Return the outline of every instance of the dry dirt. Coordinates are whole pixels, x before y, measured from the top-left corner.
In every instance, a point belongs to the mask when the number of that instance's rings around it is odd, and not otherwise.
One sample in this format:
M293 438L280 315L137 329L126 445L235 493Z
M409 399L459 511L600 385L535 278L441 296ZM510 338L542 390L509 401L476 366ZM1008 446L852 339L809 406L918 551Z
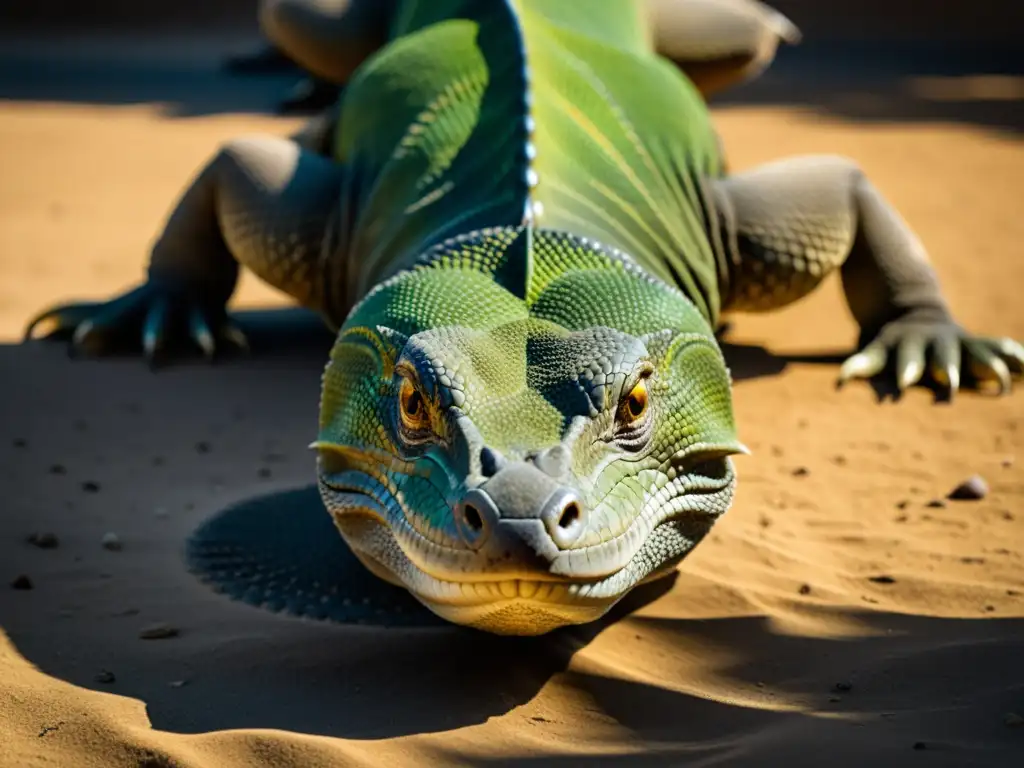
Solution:
M190 362L153 374L135 359L69 361L59 345L17 344L22 325L40 307L67 298L104 298L140 279L148 244L187 177L229 136L258 130L282 134L298 122L240 113L169 118L158 105L0 101L0 618L0 766L275 766L436 764L969 766L1018 764L1024 748L1024 390L1005 400L971 394L938 406L925 388L882 403L867 383L834 390L835 355L849 348L855 333L835 282L789 311L765 318L739 318L729 339L739 430L754 455L739 459L740 487L734 508L683 566L671 590L617 620L520 643L452 628L421 630L329 625L289 619L223 599L193 580L180 561L184 539L201 521L236 500L311 483L318 379L329 340L270 335L252 359L212 367ZM856 157L926 241L959 320L974 330L1024 338L1024 217L1021 212L1024 147L1019 134L958 122L856 122L807 109L766 105L716 110L735 169L794 153L836 152ZM991 491L984 500L927 506L974 472L987 478ZM239 306L280 306L282 298L248 277L236 299ZM140 640L140 628L160 621L181 629L176 638ZM60 546L43 550L24 542L32 531L55 532ZM281 454L270 478L257 475L263 456ZM99 544L107 532L118 533L124 549L109 552ZM32 590L8 586L24 573Z

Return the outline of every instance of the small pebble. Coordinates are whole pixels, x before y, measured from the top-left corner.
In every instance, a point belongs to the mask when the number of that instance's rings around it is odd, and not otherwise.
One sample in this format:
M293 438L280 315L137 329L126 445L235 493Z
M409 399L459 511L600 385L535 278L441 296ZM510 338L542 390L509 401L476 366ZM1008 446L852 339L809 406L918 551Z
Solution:
M836 455L833 459L834 463L838 466L845 466L847 463L847 458L843 455Z
M209 453L211 449L210 443L205 441L201 441L195 444L195 449L198 453L203 454Z
M115 682L116 678L114 674L107 670L102 670L94 676L94 680L98 683L109 684Z
M965 564L985 564L985 558L981 557L962 557L961 562Z
M140 630L139 634L139 638L144 639L165 639L175 637L179 635L179 629L173 626L165 623L158 623L149 625Z
M804 584L799 587L799 595L807 595L811 593L811 586L807 584Z
M880 575L876 576L869 577L869 581L879 584L884 584L886 585L895 583L896 581L893 577L886 575Z
M101 540L102 547L110 551L119 551L123 549L123 544L119 536L113 532L109 532L104 534Z
M986 497L989 490L987 482L979 475L974 475L959 485L947 495L949 499L958 500L979 500Z
M30 578L25 574L19 574L10 584L11 587L16 590L31 590L34 586Z
M894 522L900 523L904 523L905 522L909 519L907 515L906 514L903 514L899 515L894 518Z
M1014 463L1014 457L1007 457L1002 460L1001 465L1002 467L1007 469L1012 467Z
M183 687L187 684L188 680L177 680L171 681L168 685L172 688L179 688Z
M58 547L59 543L57 536L51 532L38 532L30 535L27 539L27 542L40 549L52 549Z
M922 751L927 749L927 744L922 741L918 741L913 744L913 749L917 751Z
M1004 520L1008 521L1012 521L1015 519L1013 515L1010 511L1007 510L1002 512L1002 516Z
M85 492L91 493L95 493L99 491L100 487L99 483L92 481L86 481L81 484L81 489Z
M806 467L796 467L792 472L793 477L802 477L810 475L810 470Z
M948 506L947 502L943 499L934 499L930 501L924 506L931 508L945 508Z
M1014 712L1007 712L1003 718L1003 723L1008 727L1019 727L1024 726L1024 717Z
M851 682L842 681L835 684L834 689L839 692L850 692L853 687Z
M54 464L50 466L49 471L51 474L58 475L64 475L68 472L65 466L61 464Z
M841 697L837 696L829 696L828 701L831 703L837 703L842 701Z
M896 508L902 510L907 508L910 504L909 500L902 500L896 503Z
M28 445L27 441L23 438L15 438L13 441L13 446L17 448L26 448Z
M267 479L271 477L272 473L270 469L266 467L263 467L258 470L257 474L260 479Z

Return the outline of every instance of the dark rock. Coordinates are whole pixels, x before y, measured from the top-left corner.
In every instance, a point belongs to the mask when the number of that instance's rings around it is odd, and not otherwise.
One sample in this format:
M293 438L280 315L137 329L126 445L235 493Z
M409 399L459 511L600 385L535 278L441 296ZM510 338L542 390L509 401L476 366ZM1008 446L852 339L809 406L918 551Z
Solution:
M102 670L94 676L95 682L105 684L115 683L116 679L115 674L107 670Z
M81 489L85 492L91 493L95 493L99 491L100 487L99 483L92 481L86 481L81 484Z
M10 584L11 588L18 590L31 590L34 586L29 576L25 574L19 574Z
M56 535L51 532L36 532L28 536L27 541L34 546L41 549L52 549L58 547L59 541Z
M811 586L808 584L804 584L799 587L799 595L807 595L811 593Z
M166 623L156 623L143 628L139 633L139 637L146 640L165 639L176 637L180 634L179 629Z
M880 575L876 576L869 577L869 581L874 583L887 585L889 584L893 584L897 581L893 577L886 575Z
M949 493L948 498L954 500L979 500L985 498L989 491L988 483L979 475L974 475L962 483Z

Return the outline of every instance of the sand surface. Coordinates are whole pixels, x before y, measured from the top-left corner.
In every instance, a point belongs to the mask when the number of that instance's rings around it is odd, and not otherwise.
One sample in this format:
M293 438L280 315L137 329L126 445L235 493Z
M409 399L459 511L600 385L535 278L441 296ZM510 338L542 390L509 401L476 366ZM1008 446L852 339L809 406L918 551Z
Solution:
M71 361L59 345L17 344L23 322L43 305L70 298L106 297L140 279L148 245L187 177L229 136L256 131L284 133L298 122L245 113L276 93L274 82L246 83L228 112L208 108L229 87L206 65L150 63L145 88L122 68L60 69L30 81L5 79L0 66L0 261L0 766L122 766L559 765L1011 766L1024 755L1024 563L1024 390L1009 400L966 394L949 407L919 388L894 404L865 384L834 391L835 357L856 335L835 282L786 313L738 320L728 340L740 433L755 455L740 459L737 503L663 593L596 624L525 641L496 638L456 628L414 629L330 625L292 619L225 600L194 580L181 563L184 541L198 525L231 503L310 484L319 376L330 340L300 316L258 317L254 357L210 368L192 361L155 374L133 359ZM788 88L784 71L742 102L716 111L735 169L791 154L835 151L857 158L927 242L958 318L973 330L1024 337L1021 103L1019 80L946 78L853 84L837 74L800 82L800 104L772 104ZM990 482L985 500L927 506L974 472ZM285 306L276 293L247 277L235 303L244 308ZM160 621L180 629L177 637L143 641L139 630ZM35 530L55 533L60 546L42 550L24 541ZM100 547L108 531L121 537L121 552ZM32 590L7 586L24 573Z

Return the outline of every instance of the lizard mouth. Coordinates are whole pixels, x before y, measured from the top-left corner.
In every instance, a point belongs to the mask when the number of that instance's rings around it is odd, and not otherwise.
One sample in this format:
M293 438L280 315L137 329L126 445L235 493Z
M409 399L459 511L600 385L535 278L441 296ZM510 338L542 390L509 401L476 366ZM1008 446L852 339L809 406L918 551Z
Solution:
M319 484L322 497L342 538L365 567L380 578L408 590L420 603L445 620L499 634L529 635L542 634L561 626L585 623L601 617L633 588L642 583L670 573L709 530L717 516L703 511L713 507L724 511L731 501L735 478L729 461L725 470L714 484L676 498L657 516L640 546L606 573L590 577L562 576L542 567L493 572L462 567L457 578L450 569L436 570L425 555L438 546L417 535L397 535L388 521L389 515L379 500L364 491L331 485L322 476Z

